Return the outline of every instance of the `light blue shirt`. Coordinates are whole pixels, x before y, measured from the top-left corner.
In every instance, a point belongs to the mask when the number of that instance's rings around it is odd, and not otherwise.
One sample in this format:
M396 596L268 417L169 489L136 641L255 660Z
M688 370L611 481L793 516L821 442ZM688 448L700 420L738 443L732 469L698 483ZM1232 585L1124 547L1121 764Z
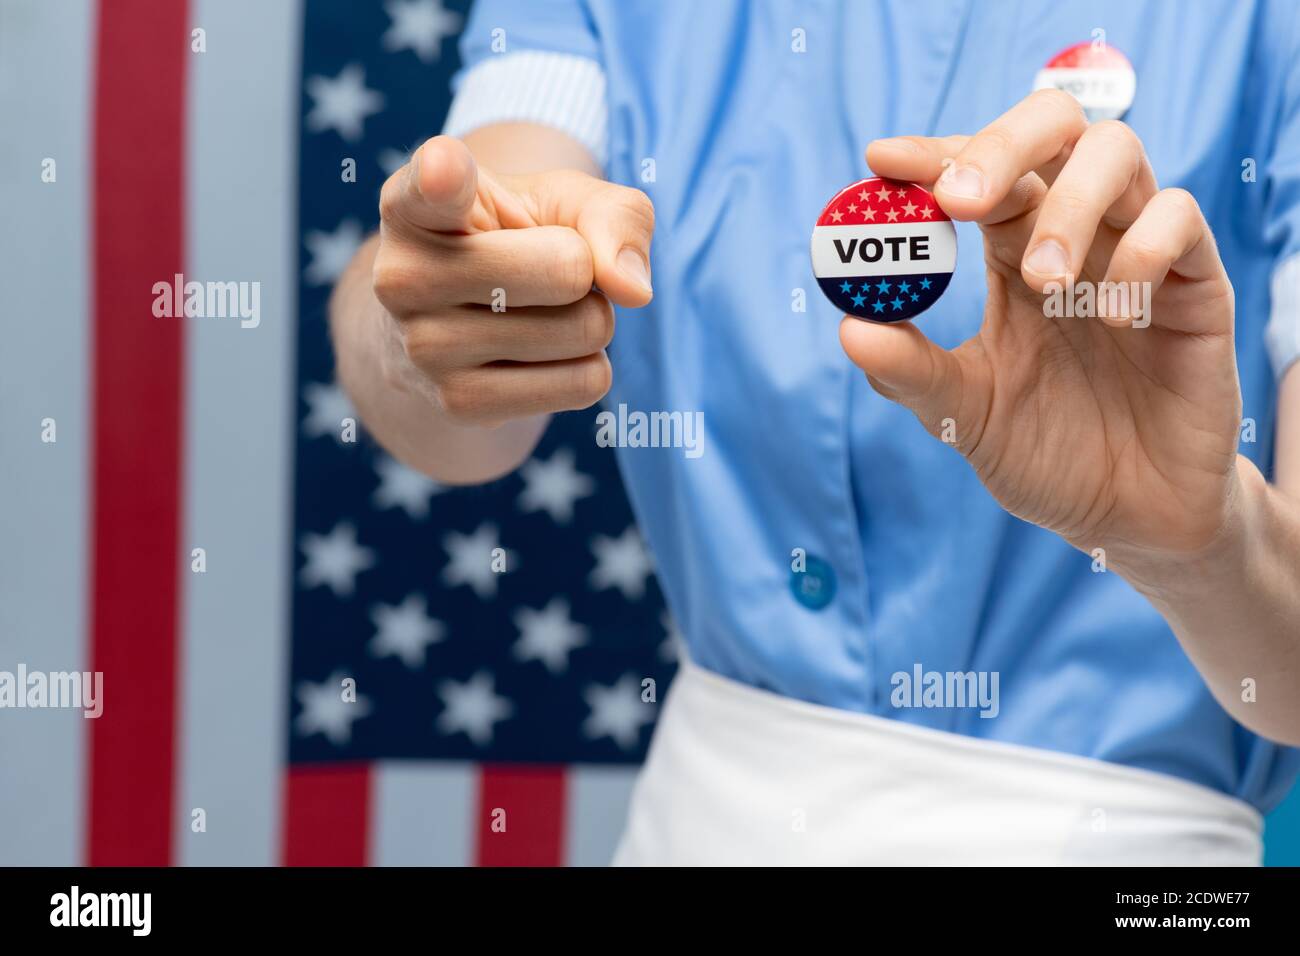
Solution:
M1246 416L1255 427L1242 452L1270 471L1278 376L1300 352L1300 156L1300 4L1211 0L1201 2L889 0L853 3L722 0L656 4L609 0L479 0L462 44L468 72L449 126L528 118L569 129L597 153L612 180L645 188L658 210L652 260L656 297L649 309L619 314L610 409L704 412L703 455L662 448L621 448L620 465L675 617L696 663L731 678L800 699L977 737L1056 750L1173 775L1271 809L1285 794L1300 767L1298 752L1266 742L1238 724L1217 704L1161 616L1116 573L1095 573L1091 557L1002 511L955 451L928 436L908 412L876 395L837 342L840 314L821 296L809 269L808 236L822 206L838 189L867 174L862 149L881 135L972 133L1025 96L1048 59L1101 27L1135 65L1138 91L1125 120L1140 134L1162 186L1182 185L1199 198L1236 289L1238 356ZM954 347L979 329L985 293L980 233L960 223L958 263L949 292L917 322L940 345ZM982 719L979 707L901 708L890 703L896 674L923 671L997 673L998 714ZM568 54L573 80L471 92L474 75L507 77L509 59L526 50Z

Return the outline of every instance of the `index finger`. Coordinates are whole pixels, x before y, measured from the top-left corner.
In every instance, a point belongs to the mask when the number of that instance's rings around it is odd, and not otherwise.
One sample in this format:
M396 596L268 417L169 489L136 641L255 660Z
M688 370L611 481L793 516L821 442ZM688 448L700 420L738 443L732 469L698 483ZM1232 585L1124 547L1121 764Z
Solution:
M955 220L981 221L1008 196L1025 174L1059 166L1088 126L1080 104L1069 94L1051 89L1036 91L970 138L935 184L934 194L943 209Z
M383 185L380 198L381 220L390 225L404 224L423 231L462 234L492 229L492 224L479 199L479 172L472 154L463 142L447 136L438 136L428 140L415 151L407 164L392 175Z
M883 139L872 142L867 149L866 157L872 172L885 178L913 182L933 191L935 183L971 140L970 136L954 135L942 138L910 136ZM1048 188L1036 173L1028 173L1020 179L1004 198L977 221L982 226L994 226L1016 218L1026 211L1039 205Z

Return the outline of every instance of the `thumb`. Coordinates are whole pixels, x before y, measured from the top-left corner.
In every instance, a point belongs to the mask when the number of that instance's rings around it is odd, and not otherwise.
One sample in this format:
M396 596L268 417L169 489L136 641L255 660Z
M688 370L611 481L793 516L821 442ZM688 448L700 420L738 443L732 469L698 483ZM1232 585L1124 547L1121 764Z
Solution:
M384 184L380 202L381 215L386 222L400 222L425 231L453 233L467 233L491 228L490 218L478 197L479 178L477 165L468 148L459 140L446 136L437 136L426 141L413 154L407 165L397 172Z
M648 196L642 191L610 183L576 171L561 171L537 176L535 196L544 222L574 228L587 243L592 254L595 285L615 304L626 307L642 307L652 299L649 256L654 227L654 207Z
M911 321L880 325L846 315L840 327L841 344L849 358L866 373L870 384L881 395L911 410L931 434L954 445L964 454L970 450L982 432L986 416L985 403L979 402L976 392L982 380L960 353L947 351L934 344Z

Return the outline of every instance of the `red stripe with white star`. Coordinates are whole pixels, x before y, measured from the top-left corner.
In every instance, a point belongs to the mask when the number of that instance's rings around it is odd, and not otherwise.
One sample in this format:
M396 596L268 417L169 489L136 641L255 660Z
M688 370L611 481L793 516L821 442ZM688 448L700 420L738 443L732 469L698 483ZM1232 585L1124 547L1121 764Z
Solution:
M840 191L826 206L816 224L820 226L841 225L879 225L903 223L949 221L949 217L939 206L930 192L915 184L884 180L877 180L870 183L855 184Z

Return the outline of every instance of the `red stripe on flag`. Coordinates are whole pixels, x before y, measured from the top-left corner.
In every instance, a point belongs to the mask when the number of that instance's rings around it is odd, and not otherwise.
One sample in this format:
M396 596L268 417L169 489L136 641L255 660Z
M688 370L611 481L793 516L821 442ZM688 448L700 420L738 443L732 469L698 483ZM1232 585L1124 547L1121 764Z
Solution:
M371 796L371 769L367 763L290 767L287 776L284 801L282 863L286 866L364 866L368 863L369 823Z
M480 770L477 812L476 866L561 866L564 861L563 847L566 792L565 769L557 766L485 765Z
M183 320L152 316L153 285L183 271L183 215L184 109L188 47L188 4L182 0L101 0L99 6L93 142L93 292L92 373L93 460L90 649L91 669L104 672L105 708L102 718L89 722L88 862L93 865L165 865L171 863L179 583L183 565L178 533L181 509Z

